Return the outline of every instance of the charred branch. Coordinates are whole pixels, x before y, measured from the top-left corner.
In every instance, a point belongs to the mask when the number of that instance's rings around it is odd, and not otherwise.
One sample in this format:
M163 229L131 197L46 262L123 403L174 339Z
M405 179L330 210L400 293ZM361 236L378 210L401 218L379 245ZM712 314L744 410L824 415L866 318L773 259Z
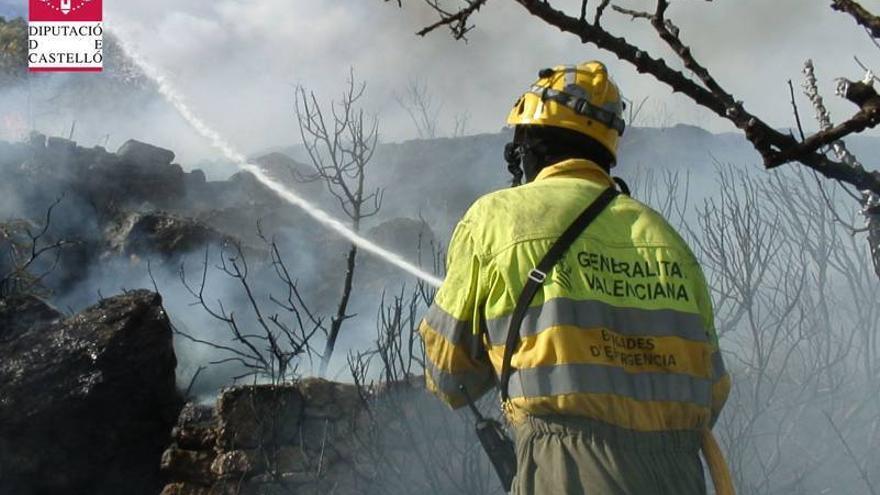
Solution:
M872 14L858 3L854 0L832 0L832 9L846 13L853 17L858 24L866 28L874 38L880 38L880 17Z
M808 137L802 142L774 155L770 160L765 160L766 167L771 168L787 162L796 160L801 156L815 154L817 150L836 142L846 136L864 131L880 124L880 108L876 107L860 111L853 117L843 123L826 130L820 131Z
M469 18L479 10L489 0L466 0L468 6L454 12L448 11L441 7L437 0L427 0L427 4L438 13L440 19L436 22L420 30L416 34L420 36L424 36L437 29L443 26L448 26L452 34L455 39L465 39L465 35L474 27L468 24Z
M248 278L248 268L247 261L239 246L234 246L232 251L222 250L219 257L220 261L215 268L237 282L245 295L248 308L255 315L256 325L243 323L236 316L235 311L228 311L221 300L212 305L207 299L206 288L208 284L209 250L205 250L200 279L197 286L190 283L182 265L179 271L179 276L184 287L194 299L194 304L200 306L207 314L225 325L231 333L231 345L220 344L215 340L202 339L176 329L178 335L192 342L210 347L228 356L209 363L213 365L233 363L246 370L235 379L253 376L268 377L274 383L279 383L290 378L295 372L295 358L311 352L310 341L320 327L321 321L313 318L311 328L303 321L297 308L292 302L290 306L278 305L294 314L294 327L288 324L277 314L270 314L263 308ZM280 263L282 268L275 265L276 273L287 273L282 261L276 259L277 247L273 242L273 264Z
M43 280L53 272L59 264L62 250L76 242L66 239L62 239L46 242L52 222L53 212L62 201L63 196L58 198L47 208L42 225L36 226L28 221L13 221L0 224L0 247L4 247L7 252L3 255L10 266L5 274L0 271L0 299L15 294L27 294L41 289ZM52 255L52 260L45 266L39 267L48 255Z
M359 104L366 87L364 83L358 84L350 70L347 88L341 99L323 107L319 104L315 94L298 87L295 93L295 109L302 139L315 171L309 180L322 180L331 194L335 197L344 213L351 221L352 229L357 233L363 220L377 214L381 207L383 192L380 188L370 192L365 191L366 168L373 157L378 139L378 122L376 118L368 119ZM344 323L355 315L349 314L348 308L352 293L358 250L354 244L349 246L346 258L346 271L336 312L331 318L329 328L316 323L315 327L323 330L328 338L321 356L320 375L325 374ZM291 289L291 294L302 302L297 292ZM309 314L309 318L315 323L315 318ZM283 276L289 280L289 274Z
M602 1L596 10L593 23L598 26L605 11L610 4L610 0L602 0ZM585 14L582 10L582 15L581 19L585 20Z
M351 318L356 315L347 314L347 310L353 287L353 283L356 261L357 247L352 244L346 257L346 272L342 291L336 313L332 318L322 358L320 373L323 377L325 375L330 358L333 354L338 337L343 324L346 320Z
M788 83L790 95L790 101L795 119L801 142L805 140L805 134L801 120L799 110L795 100L794 86L791 80L788 80Z

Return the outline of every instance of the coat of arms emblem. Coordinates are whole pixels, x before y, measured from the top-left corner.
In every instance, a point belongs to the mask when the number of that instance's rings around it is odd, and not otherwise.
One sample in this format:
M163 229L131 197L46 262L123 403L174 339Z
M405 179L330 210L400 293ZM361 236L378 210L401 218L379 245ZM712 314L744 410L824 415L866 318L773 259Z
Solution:
M92 2L94 0L38 0L48 6L53 10L60 12L65 15L77 10L85 4Z

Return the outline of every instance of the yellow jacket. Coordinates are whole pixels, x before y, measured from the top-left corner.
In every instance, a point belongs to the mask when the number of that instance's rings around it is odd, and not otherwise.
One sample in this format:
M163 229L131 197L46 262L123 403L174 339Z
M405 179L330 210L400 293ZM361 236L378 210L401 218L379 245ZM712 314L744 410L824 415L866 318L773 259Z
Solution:
M634 199L619 195L576 241L549 275L533 300L520 330L521 340L513 356L508 417L515 423L527 415L559 414L584 416L622 427L642 431L677 430L704 430L712 425L728 395L730 384L718 347L709 295L701 268L685 242L659 214ZM523 186L494 192L477 200L456 227L448 251L446 278L419 328L426 347L427 387L455 408L465 404L458 385L465 384L472 397L480 396L493 386L500 371L509 319L527 276L573 219L613 181L600 167L586 160L566 160L544 169L534 181Z

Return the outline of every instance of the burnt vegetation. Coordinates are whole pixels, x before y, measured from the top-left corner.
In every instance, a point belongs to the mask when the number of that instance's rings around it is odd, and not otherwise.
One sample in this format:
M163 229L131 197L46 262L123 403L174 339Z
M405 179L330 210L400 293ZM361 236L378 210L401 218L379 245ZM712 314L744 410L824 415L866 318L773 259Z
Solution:
M28 469L10 473L0 461L0 486L31 494L46 488L25 483L48 465L76 456L90 441L66 434L62 448L40 458L40 444L26 435L72 409L101 436L89 414L128 432L139 432L124 423L132 417L156 428L140 436L165 441L182 395L194 401L182 410L161 461L166 495L216 493L501 493L500 487L477 442L467 413L451 412L424 392L424 353L416 328L434 293L421 282L394 277L354 246L334 239L245 174L210 182L201 171L184 172L170 151L133 141L111 154L99 147L84 149L69 140L34 136L30 142L0 147L4 196L25 193L27 208L0 223L0 375L33 381L0 380L0 424L24 425L19 433L0 429L0 460L12 459ZM803 89L821 130L806 136L793 82L790 87L798 134L773 130L723 87L690 51L664 0L651 12L630 11L607 0L582 3L576 12L562 12L548 2L515 0L536 19L617 56L736 125L767 168L796 163L771 175L698 158L704 170L634 173L636 195L677 224L704 265L715 304L717 329L735 385L717 427L741 494L877 493L880 469L873 454L880 445L880 308L877 304L880 236L878 172L867 170L841 138L878 124L878 102L869 83L843 81L840 92L859 106L850 119L835 125L826 109L810 63L804 65ZM412 80L397 96L423 141L383 145L378 120L359 108L365 89L351 74L345 94L328 104L306 88L296 87L291 112L300 127L299 162L280 152L257 159L265 169L345 219L355 230L397 239L426 270L442 276L445 255L428 227L442 222L413 217L412 204L433 206L441 220L453 223L473 197L505 182L497 153L507 134L436 140L440 105L424 84ZM680 72L613 33L605 24L611 15L650 26L688 70ZM486 0L467 0L458 10L427 0L440 17L418 34L448 27L455 38L465 39ZM662 135L634 128L624 144L656 158L658 142L675 149L688 140L715 139L707 133L683 127ZM47 478L48 489L82 488L92 493L118 493L120 482L79 463L82 476L67 479L65 470ZM435 196L423 201L426 189L370 176L378 165L427 178ZM834 0L834 7L877 37L877 18L853 1ZM157 462L136 472L147 488L158 487L159 445L152 442L138 453ZM60 356L46 375L26 371L28 348ZM113 406L128 397L118 383L146 390L127 419ZM99 299L97 306L68 318L35 296L80 307ZM129 373L123 350L142 357L155 377ZM77 337L68 357L38 332ZM124 295L106 299L92 279L107 279ZM631 105L631 120L652 118L643 99ZM174 391L171 333L182 356ZM230 383L213 408L196 404ZM484 413L497 410L497 397L490 393L479 404ZM32 390L56 384L44 401L42 410ZM29 425L17 415L23 403L39 421ZM456 115L454 135L464 134L468 115ZM75 409L92 396L102 411ZM140 285L162 293L164 301L148 293L126 289ZM82 386L60 387L53 371ZM447 179L467 173L476 177L469 184ZM0 43L7 29L19 29L14 22L0 26ZM690 203L703 186L711 192Z

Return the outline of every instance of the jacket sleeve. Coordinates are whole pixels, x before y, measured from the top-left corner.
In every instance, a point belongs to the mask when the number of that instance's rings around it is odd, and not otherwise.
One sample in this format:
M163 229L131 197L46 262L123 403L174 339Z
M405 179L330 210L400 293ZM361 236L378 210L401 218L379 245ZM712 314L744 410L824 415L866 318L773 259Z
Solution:
M704 320L704 325L708 334L711 350L710 366L711 392L711 413L710 426L714 426L728 397L731 386L731 378L725 367L714 323L714 314L710 295L704 276L700 270L698 294L698 304Z
M425 347L425 375L428 389L455 409L467 404L459 388L463 384L474 401L484 394L494 385L495 377L482 346L479 329L480 321L479 283L482 269L475 243L468 229L467 222L461 221L456 228L448 249L446 278L437 293L419 328Z

